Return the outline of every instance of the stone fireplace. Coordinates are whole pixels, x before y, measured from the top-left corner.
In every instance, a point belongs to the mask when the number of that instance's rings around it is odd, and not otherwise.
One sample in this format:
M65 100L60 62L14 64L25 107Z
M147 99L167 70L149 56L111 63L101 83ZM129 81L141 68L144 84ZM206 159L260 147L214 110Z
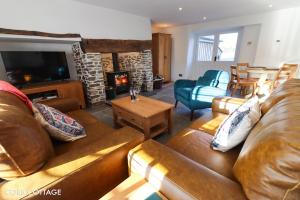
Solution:
M143 50L139 52L113 53L84 53L81 48L80 43L73 44L74 60L75 60L78 78L84 82L87 98L89 104L96 104L106 100L105 91L105 86L109 85L115 88L117 94L128 92L130 85L134 84L135 87L140 87L141 90L149 92L154 90L153 89L152 55L151 50Z

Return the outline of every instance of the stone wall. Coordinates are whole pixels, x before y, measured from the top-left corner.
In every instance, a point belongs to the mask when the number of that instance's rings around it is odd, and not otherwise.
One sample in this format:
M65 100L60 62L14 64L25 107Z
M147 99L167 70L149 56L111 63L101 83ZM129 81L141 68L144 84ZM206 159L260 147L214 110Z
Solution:
M152 91L153 89L153 82L152 61L152 57L151 50L146 50L142 52L118 53L120 68L121 70L128 71L130 72L131 82L133 84L140 88L144 87L144 89L148 91Z
M102 53L101 56L101 60L104 73L105 72L112 72L114 71L113 66L112 54L110 53Z
M80 47L79 43L77 43L73 45L74 60L75 60L78 78L80 80L83 82L87 99L89 104L96 104L100 102L105 101L106 98L105 93L105 86L104 82L103 69L101 63L101 54L99 53L83 53Z

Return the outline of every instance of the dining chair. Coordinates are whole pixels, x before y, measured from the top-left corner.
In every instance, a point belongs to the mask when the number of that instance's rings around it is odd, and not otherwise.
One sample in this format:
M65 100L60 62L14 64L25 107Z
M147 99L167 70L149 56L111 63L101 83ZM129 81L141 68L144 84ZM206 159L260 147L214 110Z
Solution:
M239 87L241 88L241 92L245 94L247 88L252 87L252 96L255 96L257 87L257 80L253 78L249 78L249 73L247 69L248 69L249 65L248 63L238 63L236 66L236 70L231 73L236 74L236 78L233 82L234 87L231 93L231 96L233 96L236 92ZM231 69L234 70L234 67Z
M296 74L298 69L298 64L284 64L279 70L277 73L275 78L272 84L272 90L276 88L281 84L290 79L296 78Z
M226 89L231 90L232 88L232 86L234 86L236 82L237 78L236 70L236 66L235 65L231 65L230 68L230 81L228 85L228 88Z

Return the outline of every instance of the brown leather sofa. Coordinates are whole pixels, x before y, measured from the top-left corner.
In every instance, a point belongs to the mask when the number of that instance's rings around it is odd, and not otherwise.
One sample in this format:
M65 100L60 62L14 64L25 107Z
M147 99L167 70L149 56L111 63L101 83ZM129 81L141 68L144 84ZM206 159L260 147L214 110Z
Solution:
M129 127L126 127L116 130L103 123L84 110L80 110L78 102L73 99L57 99L45 103L55 107L66 113L80 122L85 127L87 136L79 140L70 143L52 141L54 154L42 168L32 174L9 181L2 181L0 185L0 199L7 200L16 199L97 199L102 196L128 177L127 155L129 150L141 143L144 139L143 134ZM16 108L20 114L14 115L21 120L27 118L33 119L32 113L28 111L28 109L17 97L5 92L0 92L0 102L1 108L8 108L4 113L0 108L0 120L13 111L12 107ZM12 147L16 150L27 144L16 144ZM54 193L46 195L41 191L54 191L60 195ZM5 127L0 127L0 132L5 131ZM34 122L31 126L39 127ZM15 139L11 137L11 142Z
M206 114L178 133L165 145L159 143L153 140L149 140L141 144L128 153L128 163L131 175L127 180L102 198L105 199L136 199L137 193L144 199L154 194L169 199L189 199L222 200L234 199L238 200L247 199L255 200L274 199L286 199L293 200L300 199L300 80L293 79L287 82L276 89L262 105L262 118L251 131L245 143L225 153L212 150L210 144L214 134L223 119L245 100L232 98L217 98L213 100L212 112Z

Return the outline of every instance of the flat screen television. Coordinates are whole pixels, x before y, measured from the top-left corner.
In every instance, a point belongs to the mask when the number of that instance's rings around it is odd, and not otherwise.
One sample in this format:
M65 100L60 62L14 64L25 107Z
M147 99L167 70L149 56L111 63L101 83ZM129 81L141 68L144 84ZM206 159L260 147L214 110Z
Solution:
M21 51L2 51L1 54L2 58L6 71L9 82L19 87L24 85L44 82L62 80L70 78L65 52L43 52Z

